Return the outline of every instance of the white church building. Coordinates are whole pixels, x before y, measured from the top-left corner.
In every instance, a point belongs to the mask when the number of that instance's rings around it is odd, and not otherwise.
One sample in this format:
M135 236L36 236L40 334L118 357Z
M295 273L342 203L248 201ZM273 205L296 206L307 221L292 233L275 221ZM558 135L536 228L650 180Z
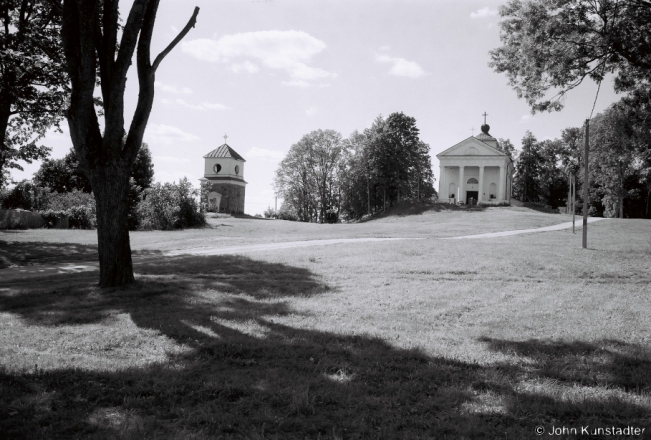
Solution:
M490 203L510 202L514 167L513 162L509 156L498 149L498 141L489 134L490 125L484 124L481 128L481 133L476 136L472 136L460 142L437 155L440 163L439 196L439 202L460 203L468 204L481 202Z

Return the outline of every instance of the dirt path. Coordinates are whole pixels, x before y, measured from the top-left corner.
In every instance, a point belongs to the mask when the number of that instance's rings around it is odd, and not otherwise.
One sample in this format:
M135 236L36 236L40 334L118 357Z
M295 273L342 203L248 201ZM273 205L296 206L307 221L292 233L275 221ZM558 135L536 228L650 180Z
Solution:
M251 245L244 245L210 249L202 248L189 249L167 252L160 256L133 256L134 267L137 267L139 263L146 262L150 263L158 259L183 255L224 255L315 246L350 243L373 242L404 240L413 240L417 238L358 238L354 239L333 239L270 243ZM70 263L60 264L47 264L11 267L0 270L0 288L2 281L13 281L27 277L44 276L75 273L99 270L99 262L89 262ZM514 230L481 234L442 238L439 239L466 239L491 238L542 232L556 231L573 227L571 221L555 225L533 229ZM604 220L603 218L588 218L589 223ZM582 227L580 219L576 224L578 229Z
M572 228L572 221L559 224L540 228L519 230L514 230L490 233L487 233L461 236L444 238L442 239L467 239L490 238L500 237L524 234L554 231ZM598 221L605 220L605 218L589 217L588 219L588 223L592 223ZM582 219L578 219L576 223L576 229L582 229Z

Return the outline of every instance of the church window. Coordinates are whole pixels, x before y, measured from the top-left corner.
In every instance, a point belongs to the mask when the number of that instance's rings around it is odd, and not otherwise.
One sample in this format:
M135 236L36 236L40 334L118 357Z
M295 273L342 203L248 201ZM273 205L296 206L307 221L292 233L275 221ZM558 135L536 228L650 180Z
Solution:
M219 164L215 164L213 168L213 169L215 173L219 173L221 169L221 165Z
M238 175L239 173L239 165L235 165L234 171L235 169L235 174Z
M478 180L474 178L470 178L467 182L467 184L478 184Z

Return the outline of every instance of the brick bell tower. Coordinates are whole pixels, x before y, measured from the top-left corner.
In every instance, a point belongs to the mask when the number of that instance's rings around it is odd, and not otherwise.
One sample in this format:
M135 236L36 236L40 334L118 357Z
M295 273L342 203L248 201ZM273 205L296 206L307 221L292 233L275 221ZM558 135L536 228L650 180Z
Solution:
M241 156L226 143L227 136L224 135L225 143L204 156L205 163L204 176L201 180L201 199L208 212L244 213L245 199L245 189L247 182L243 179L245 159Z

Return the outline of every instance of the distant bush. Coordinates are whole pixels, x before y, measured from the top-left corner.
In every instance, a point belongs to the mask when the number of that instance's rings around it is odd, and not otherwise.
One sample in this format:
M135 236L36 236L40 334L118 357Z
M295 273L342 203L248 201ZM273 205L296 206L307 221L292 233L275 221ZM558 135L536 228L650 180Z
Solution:
M277 214L275 210L270 207L268 207L263 213L264 217L267 218L277 218Z
M96 225L96 216L95 205L93 204L92 206L88 205L84 206L75 206L66 210L69 220L69 227L75 229L94 229Z
M84 192L76 189L70 192L55 193L57 192L50 193L46 196L45 209L57 211L65 211L74 207L85 206L92 207L93 211L95 211L95 199L92 193Z
M278 211L276 219L277 218L283 220L295 221L299 221L299 218L295 211L287 206L284 202L279 211Z
M46 222L46 227L49 228L55 227L61 217L68 217L68 212L60 210L51 210L49 209L44 211L40 211L39 213Z
M80 229L94 229L96 225L96 204L93 194L74 189L70 192L55 193L57 192L48 193L45 198L44 207L39 212L46 222L47 227L54 227L60 217L67 217L69 228Z
M199 211L199 207L197 202L198 190L194 189L187 178L182 178L178 184L174 183L156 184L142 192L141 197L136 209L139 230L168 230L205 225L206 221L203 213Z

